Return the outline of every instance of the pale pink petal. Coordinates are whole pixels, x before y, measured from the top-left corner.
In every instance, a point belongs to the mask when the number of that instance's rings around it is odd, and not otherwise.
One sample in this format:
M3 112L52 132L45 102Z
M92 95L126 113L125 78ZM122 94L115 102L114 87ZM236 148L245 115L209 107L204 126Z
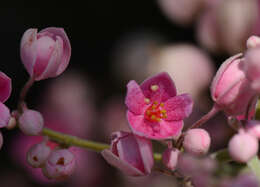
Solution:
M151 174L151 170L154 164L154 161L152 148L152 144L150 140L145 138L139 137L136 136L136 138L139 149L142 159L144 167L145 173L149 174L150 172Z
M71 55L71 47L69 39L63 28L52 27L48 27L48 28L41 30L40 33L44 32L48 32L58 36L63 40L63 51L62 62L60 64L58 69L56 73L56 76L61 74L67 67L69 63Z
M172 97L176 96L176 89L174 83L168 73L164 72L163 72L145 80L140 86L143 92L145 97L150 99L152 101L164 102L165 101ZM152 85L153 87L154 85L158 86L158 89L154 90L151 89Z
M131 111L136 114L140 114L143 113L144 108L145 104L145 98L142 91L140 87L136 82L132 80L127 85L127 93L125 101L125 103L130 111Z
M0 72L0 102L5 102L9 97L11 93L12 88L11 85L11 80L7 75L2 72Z
M142 172L143 173L145 173L144 165L140 153L136 138L132 135L129 135L122 138L121 137L119 142L118 140L117 146L118 156L120 159L125 161Z
M227 69L231 64L232 63L236 60L242 57L242 53L235 55L229 58L224 62L223 63L220 67L215 76L212 82L211 89L211 95L213 100L216 101L217 97L216 93L216 89L219 84L219 82L221 79L223 75Z
M169 99L165 103L164 109L166 110L167 118L164 120L171 121L177 121L182 120L190 115L192 111L193 103L192 99L191 98L188 94L182 94Z
M130 127L134 134L151 139L162 139L173 138L178 137L183 127L183 122L181 121L166 121L162 120L158 123L159 122L150 122L147 120L145 120L143 115L136 115L128 110L127 114L127 118L130 125Z
M9 108L7 108L4 104L0 102L0 128L7 126L11 116L10 117L10 112Z
M52 77L56 77L57 75L57 71L58 67L59 67L63 52L63 42L61 38L62 37L56 36L56 40L53 51L52 52L51 56L48 63L47 62L47 66L44 71L40 76L36 78L36 80L40 80Z
M109 150L107 149L106 149L101 152L102 155L108 163L115 167L119 169L127 175L134 176L141 176L145 174L143 173L128 163L123 161L120 159Z
M35 42L37 39L37 29L29 29L23 34L20 47L20 52L22 61L26 69L31 76L33 75L33 69L37 56L37 49L36 42Z

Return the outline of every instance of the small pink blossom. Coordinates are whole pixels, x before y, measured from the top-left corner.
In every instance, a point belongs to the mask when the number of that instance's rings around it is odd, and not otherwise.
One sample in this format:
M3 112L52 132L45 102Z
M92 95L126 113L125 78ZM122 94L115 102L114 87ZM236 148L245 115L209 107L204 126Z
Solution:
M44 168L42 169L43 173L46 177L50 179L62 180L72 175L73 171L74 171L76 162L75 157L69 150L65 149L61 149L52 152L49 157L45 164Z
M24 133L27 135L40 135L41 132L43 128L44 124L44 120L40 112L33 110L27 110L23 112L23 113L19 118L19 127L23 133Z
M127 94L125 102L128 108L127 117L130 127L134 134L148 138L153 139L158 139L175 138L179 136L183 127L183 119L189 116L192 111L193 102L188 94L184 94L176 96L176 89L174 84L168 73L164 72L156 75L144 81L140 86L133 80L128 83L127 88Z
M50 147L46 145L46 142L42 142L37 144L36 144L31 147L27 153L27 161L32 167L36 168L43 167L51 152L51 148Z
M49 27L37 33L37 29L28 29L24 34L21 41L20 52L21 50L21 58L24 65L31 77L34 77L35 80L39 80L46 79L51 77L55 77L61 74L66 68L68 66L71 54L71 49L70 42L65 32L62 28Z
M207 153L209 149L211 140L209 135L207 131L203 129L198 128L196 129L191 129L187 131L184 137L183 146L185 151L191 154L198 155L202 155Z
M229 142L228 146L228 150L230 155L232 158L233 159L238 162L245 163L249 161L251 159L257 154L258 150L258 140L253 136L249 134L244 132L240 132L232 137Z
M242 57L242 54L238 54L231 57L224 62L219 69L216 74L213 80L211 87L211 94L212 98L220 109L224 111L226 115L233 116L244 115L248 107L248 105L254 96L255 96L256 92L250 88L250 83L247 79L243 70L242 71L242 67L244 60Z
M142 176L147 175L150 173L154 163L152 148L152 144L151 144L150 140L146 139L142 137L139 137L131 133L125 132L120 131L113 134L112 137L112 141L110 150L106 149L102 151L102 155L108 163L118 168L127 175L134 176Z

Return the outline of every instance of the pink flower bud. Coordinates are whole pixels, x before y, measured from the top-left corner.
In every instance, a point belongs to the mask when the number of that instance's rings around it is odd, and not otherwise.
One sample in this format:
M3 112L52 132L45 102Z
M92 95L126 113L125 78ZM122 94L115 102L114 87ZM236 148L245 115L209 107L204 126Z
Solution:
M259 47L260 45L260 37L256 36L252 35L254 36L250 36L248 39L246 44L248 49L251 48Z
M40 134L42 130L44 125L44 121L42 116L41 113L38 112L34 110L26 110L19 118L19 127L24 134L31 135L38 135Z
M150 173L154 162L152 149L152 145L150 140L135 135L131 133L121 131L119 132L113 133L112 137L111 150L105 149L107 150L102 151L102 155L108 163L119 169L127 175L134 176L142 176L146 175Z
M5 102L9 97L11 93L11 80L7 75L2 72L0 72L0 86L1 84L0 89L0 102Z
M45 144L47 143L41 142L43 143L36 144L31 147L27 153L27 160L29 164L33 167L37 168L39 167L43 167L51 152L51 151L50 147Z
M0 102L0 128L5 127L8 125L10 118L11 117L9 108L4 105L4 104Z
M254 90L250 89L250 84L241 68L243 62L242 54L238 54L226 60L221 66L217 72L213 80L211 88L211 94L212 98L220 109L222 109L227 115L234 116L244 114L246 111L249 103L252 98L255 94Z
M202 155L207 153L210 146L211 139L207 131L203 129L199 129L199 128L197 129L191 129L187 131L184 137L183 146L185 151L192 154L197 155Z
M162 157L163 160L162 160L165 166L170 169L173 170L175 170L177 165L178 157L178 156L180 152L178 149L171 149L169 148L165 150Z
M243 69L245 72L246 77L250 80L251 85L252 89L256 90L259 94L260 92L260 53L260 47L255 47L257 48L252 48L247 51L245 55L245 61L243 65Z
M69 150L65 149L61 149L59 150L53 151L50 155L43 169L42 168L43 173L47 178L51 179L62 180L67 178L67 177L71 176L75 168L76 164L75 157Z
M68 65L70 59L71 53L71 49L70 42L65 32L62 28L49 27L37 33L37 29L28 29L24 34L21 41L20 51L21 53L21 58L24 65L31 77L34 77L35 80L40 80L58 76L65 70Z
M249 134L242 132L240 132L240 133L233 136L229 142L228 147L229 153L232 158L233 159L238 162L245 163L249 161L251 159L257 154L258 148L258 140L254 137Z

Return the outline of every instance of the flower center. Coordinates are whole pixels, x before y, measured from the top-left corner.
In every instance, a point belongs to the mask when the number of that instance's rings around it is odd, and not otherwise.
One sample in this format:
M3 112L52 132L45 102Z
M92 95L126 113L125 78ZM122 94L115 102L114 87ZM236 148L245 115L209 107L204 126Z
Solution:
M166 110L164 108L163 110L164 103L160 103L159 105L159 103L155 101L155 102L148 107L145 113L145 119L146 119L152 122L160 122L161 120L162 119L167 118Z

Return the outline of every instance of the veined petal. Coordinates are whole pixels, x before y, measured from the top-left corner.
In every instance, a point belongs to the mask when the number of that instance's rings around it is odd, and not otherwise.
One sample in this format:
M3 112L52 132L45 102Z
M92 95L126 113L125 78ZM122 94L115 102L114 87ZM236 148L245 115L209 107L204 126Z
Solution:
M170 121L177 121L182 120L190 115L192 111L193 103L192 99L191 98L188 94L182 94L169 99L165 103L164 109L166 110L167 118L165 118L165 120Z
M132 80L127 85L127 93L125 101L125 103L130 111L136 114L141 114L143 112L145 104L145 98L142 91L140 87L136 82Z
M152 101L163 102L167 100L172 97L176 96L176 89L174 83L171 78L169 74L165 72L163 72L145 80L140 86L142 90L145 97L150 99Z

